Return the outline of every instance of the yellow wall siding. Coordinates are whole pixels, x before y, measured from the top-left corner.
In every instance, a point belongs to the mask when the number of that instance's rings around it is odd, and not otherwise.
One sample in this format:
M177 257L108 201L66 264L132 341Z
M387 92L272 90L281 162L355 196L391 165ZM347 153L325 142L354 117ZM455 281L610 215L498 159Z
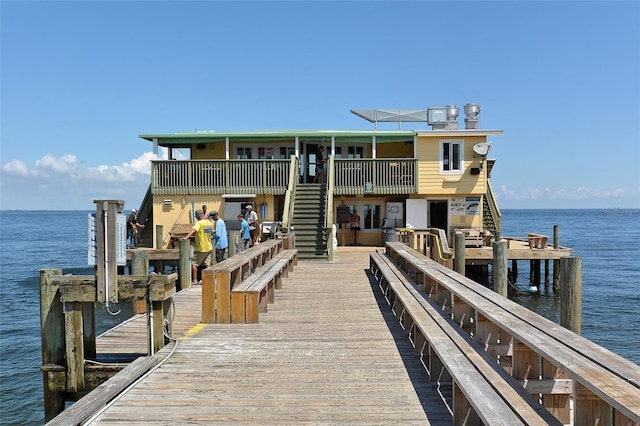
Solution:
M453 138L443 137L419 137L417 149L418 163L418 194L448 196L479 195L486 192L486 167L482 168L479 175L471 175L469 170L473 167L479 167L481 157L474 157L473 146L477 143L486 141L486 137ZM463 174L441 174L439 169L440 151L440 139L464 141Z
M413 158L413 144L406 144L403 142L397 142L395 143L384 143L376 144L376 158Z
M221 159L225 159L225 142L217 142L215 143L208 143L202 144L205 146L204 149L197 149L197 144L192 146L191 153L192 159L197 160Z

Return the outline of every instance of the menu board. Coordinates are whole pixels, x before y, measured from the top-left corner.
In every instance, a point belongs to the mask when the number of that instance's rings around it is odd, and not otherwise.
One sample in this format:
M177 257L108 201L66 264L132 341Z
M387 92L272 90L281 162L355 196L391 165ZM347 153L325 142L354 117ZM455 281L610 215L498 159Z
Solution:
M338 206L337 209L337 223L340 224L345 224L350 223L350 208L347 206Z

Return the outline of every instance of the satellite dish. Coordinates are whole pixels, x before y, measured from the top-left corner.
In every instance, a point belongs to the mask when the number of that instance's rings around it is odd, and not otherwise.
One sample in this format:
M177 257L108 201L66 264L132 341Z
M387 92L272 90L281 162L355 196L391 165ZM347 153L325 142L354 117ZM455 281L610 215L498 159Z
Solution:
M491 148L491 142L485 142L481 143L478 143L473 146L473 150L476 154L480 155L485 156L487 155Z

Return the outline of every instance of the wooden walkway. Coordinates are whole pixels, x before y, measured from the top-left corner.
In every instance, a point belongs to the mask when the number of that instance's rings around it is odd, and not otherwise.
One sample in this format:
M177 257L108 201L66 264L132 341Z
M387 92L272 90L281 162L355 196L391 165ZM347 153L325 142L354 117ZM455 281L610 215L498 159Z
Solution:
M451 415L430 383L427 374L377 286L368 273L370 247L341 247L335 253L333 263L301 260L277 292L275 304L269 306L269 312L260 314L260 324L199 324L201 287L192 287L175 297L174 337L180 336L175 351L161 366L139 382L93 419L89 424L213 424L229 422L244 424L451 424ZM98 353L124 351L118 334L139 335L125 345L128 352L146 352L146 333L142 319L138 318L98 338ZM159 353L169 353L172 348L166 347Z

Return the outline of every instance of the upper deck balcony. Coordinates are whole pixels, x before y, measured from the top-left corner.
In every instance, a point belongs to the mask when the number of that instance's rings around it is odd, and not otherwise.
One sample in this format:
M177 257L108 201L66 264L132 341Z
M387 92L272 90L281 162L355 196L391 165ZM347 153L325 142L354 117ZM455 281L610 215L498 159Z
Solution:
M236 160L160 160L152 161L151 192L155 195L195 195L238 194L258 194L281 195L286 192L292 162L288 160ZM334 168L335 178L334 195L381 194L411 194L417 191L417 176L416 159L336 159ZM304 174L300 172L301 180Z

